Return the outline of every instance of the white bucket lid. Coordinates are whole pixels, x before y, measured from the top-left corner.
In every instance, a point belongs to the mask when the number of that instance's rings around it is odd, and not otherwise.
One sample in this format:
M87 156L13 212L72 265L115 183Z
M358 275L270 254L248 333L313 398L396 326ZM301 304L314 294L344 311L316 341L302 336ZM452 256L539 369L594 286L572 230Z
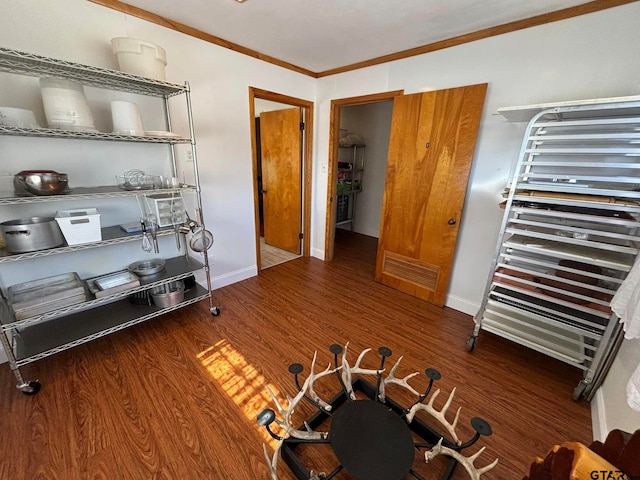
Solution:
M119 37L111 39L112 50L115 55L119 53L128 53L143 54L143 47L154 50L155 58L164 64L167 65L166 52L162 47L147 41L128 37Z

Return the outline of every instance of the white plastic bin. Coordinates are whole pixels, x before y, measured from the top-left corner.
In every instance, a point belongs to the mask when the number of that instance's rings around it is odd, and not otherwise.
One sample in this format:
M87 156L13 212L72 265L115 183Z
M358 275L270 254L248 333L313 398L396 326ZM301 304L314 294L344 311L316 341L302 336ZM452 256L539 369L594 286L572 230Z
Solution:
M165 73L165 67L167 63L166 52L163 48L150 42L133 38L125 37L111 38L112 52L116 55L120 71L140 76L147 77L162 81L166 80Z
M87 209L61 210L57 212L56 219L68 245L74 245L100 241L102 240L100 220L100 214L96 208L89 208Z
M91 131L95 129L93 116L87 101L82 84L64 79L52 78L43 78L39 80L47 125L51 128L76 131Z

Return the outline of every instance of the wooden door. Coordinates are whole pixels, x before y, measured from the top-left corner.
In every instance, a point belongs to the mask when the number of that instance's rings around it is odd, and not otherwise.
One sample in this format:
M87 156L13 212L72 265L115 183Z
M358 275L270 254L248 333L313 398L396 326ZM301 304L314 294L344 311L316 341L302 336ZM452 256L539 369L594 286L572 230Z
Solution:
M302 112L300 108L289 109L260 113L260 134L261 142L264 230L265 243L298 254L300 253L301 213L301 134L300 125Z
M444 304L462 211L487 85L481 84L471 86L397 97L394 101L385 188L376 266L376 280L387 285L440 306Z

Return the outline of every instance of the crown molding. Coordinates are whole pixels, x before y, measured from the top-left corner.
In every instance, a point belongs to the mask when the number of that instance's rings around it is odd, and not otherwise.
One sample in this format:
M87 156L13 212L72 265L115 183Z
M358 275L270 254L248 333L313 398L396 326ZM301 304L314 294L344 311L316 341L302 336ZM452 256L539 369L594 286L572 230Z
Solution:
M583 4L488 28L414 48L319 72L315 72L223 39L189 26L155 14L143 9L129 5L118 0L87 0L89 1L142 19L205 41L310 77L317 78L333 75L436 51L532 27L538 26L636 2L640 0L596 0Z

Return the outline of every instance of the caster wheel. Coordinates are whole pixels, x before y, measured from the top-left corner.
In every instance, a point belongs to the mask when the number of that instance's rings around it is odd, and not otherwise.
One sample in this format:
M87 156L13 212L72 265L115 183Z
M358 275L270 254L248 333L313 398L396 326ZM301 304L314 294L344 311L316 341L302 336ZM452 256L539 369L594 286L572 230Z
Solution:
M468 352L472 352L474 349L477 338L477 336L470 336L467 341L467 348Z
M41 387L41 383L37 381L30 381L27 385L20 387L20 389L24 395L34 395L38 393L40 391Z
M583 395L584 391L586 390L587 384L583 379L582 381L580 381L576 388L574 390L572 397L574 401L576 401L580 400Z
M212 307L211 309L210 307L210 312L212 315L213 316L219 316L220 314L220 308L218 307Z

